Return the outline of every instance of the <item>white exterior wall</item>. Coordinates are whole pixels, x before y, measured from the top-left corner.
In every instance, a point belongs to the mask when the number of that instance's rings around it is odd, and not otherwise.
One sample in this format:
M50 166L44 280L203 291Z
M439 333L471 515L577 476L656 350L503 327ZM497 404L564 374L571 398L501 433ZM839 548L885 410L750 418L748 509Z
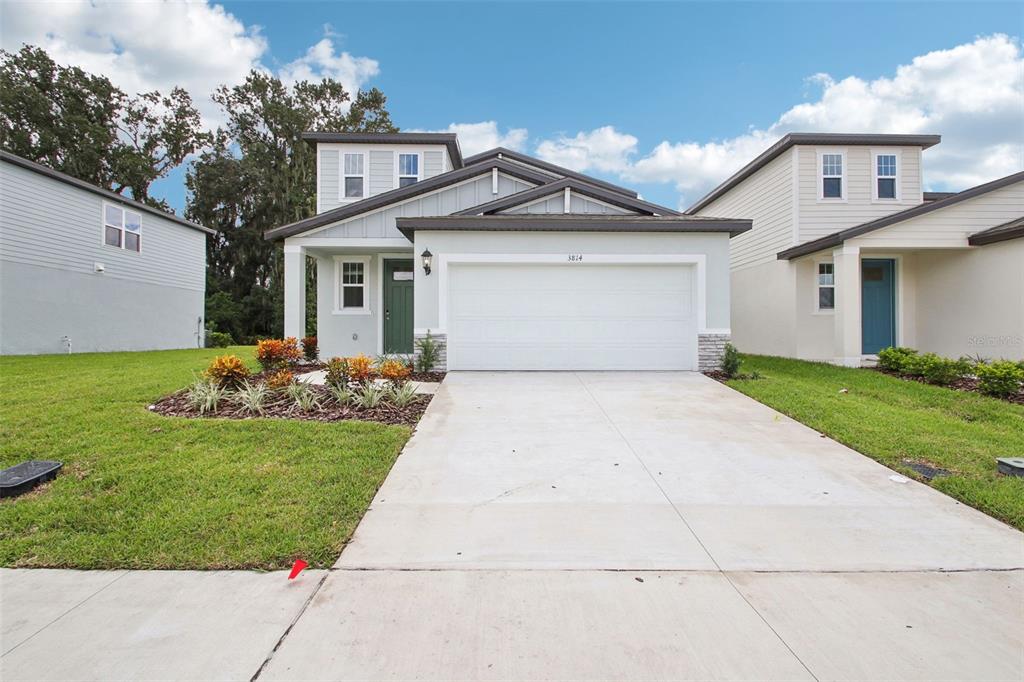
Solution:
M1024 239L1016 239L960 251L943 251L923 252L917 255L915 272L917 282L916 343L910 344L922 351L931 351L947 357L976 356L1024 360Z
M798 238L793 244L806 242L915 206L923 201L921 182L921 150L917 147L873 147L863 146L829 147L797 146L798 154ZM873 152L896 153L899 191L899 200L873 200ZM828 152L842 152L844 156L844 196L842 200L820 198L819 155Z
M587 255L687 255L702 256L705 262L705 294L706 326L698 331L716 330L727 333L729 325L729 304L728 235L703 233L672 234L668 233L646 233L640 234L580 232L467 232L417 231L414 252L419 253L428 248L435 255L433 273L428 276L417 266L415 277L415 329L442 333L448 333L439 327L439 310L441 261L449 254L582 254L585 260Z
M344 153L359 153L364 155L364 171L366 175L363 199L398 188L398 154L419 153L419 179L423 180L439 174L451 166L446 145L415 145L395 144L391 145L335 143L318 143L317 148L317 212L321 213L360 200L343 198L343 184L342 177Z
M8 163L0 163L0 354L62 353L68 350L61 337L70 337L73 352L162 349L196 347L201 344L205 293L205 234L144 211L141 215L141 252L129 251L103 244L104 197ZM102 263L104 272L97 272L97 263Z

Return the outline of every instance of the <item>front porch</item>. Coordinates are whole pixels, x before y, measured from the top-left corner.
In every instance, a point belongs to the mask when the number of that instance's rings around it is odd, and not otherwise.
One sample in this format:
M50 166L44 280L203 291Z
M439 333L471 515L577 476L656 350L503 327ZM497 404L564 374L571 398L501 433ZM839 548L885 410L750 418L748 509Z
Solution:
M322 357L364 355L413 355L413 314L414 272L417 264L410 241L403 239L298 239L285 240L284 252L285 304L284 331L286 336L303 337L307 330L307 267L316 267L316 333Z

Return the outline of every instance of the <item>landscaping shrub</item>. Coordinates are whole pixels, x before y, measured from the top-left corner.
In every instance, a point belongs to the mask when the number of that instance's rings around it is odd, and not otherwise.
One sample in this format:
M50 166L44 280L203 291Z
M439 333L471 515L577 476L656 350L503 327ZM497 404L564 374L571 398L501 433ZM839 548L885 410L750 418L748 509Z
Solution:
M250 370L240 358L234 355L217 356L209 365L203 374L205 378L223 387L235 387L250 375Z
M374 374L372 359L362 354L353 357L347 358L348 372L349 379L357 383L365 383L371 380Z
M239 407L245 412L251 414L260 415L264 414L265 403L269 397L269 390L266 384L262 382L253 383L249 381L244 381L234 394L234 400Z
M191 406L202 414L209 412L216 412L219 405L226 395L226 389L211 381L200 379L187 389L187 398Z
M285 369L281 369L268 376L266 384L270 390L278 390L286 388L294 383L294 374L289 370Z
M286 391L288 396L293 402L293 408L303 412L310 412L320 407L320 402L316 394L309 385L302 383L294 383L287 386Z
M730 343L725 343L724 350L721 362L721 371L729 378L734 378L738 374L741 364L741 360L739 352L735 346Z
M373 383L366 383L356 390L353 397L355 404L359 407L365 409L371 409L376 407L384 401L388 393L386 389Z
M298 346L298 342L293 336L285 339L265 339L257 342L256 358L260 365L266 370L282 368L304 357Z
M301 343L304 356L307 361L315 361L319 358L318 340L316 336L307 336L302 339Z
M352 403L354 396L353 392L344 384L328 384L328 389L331 396L338 405L344 406Z
M403 408L412 403L417 397L415 390L414 384L406 382L400 385L393 385L389 393L390 400L396 407Z
M333 357L327 363L325 383L330 387L345 387L348 383L350 379L348 362L345 358Z
M411 371L407 364L399 360L393 359L386 359L378 364L378 371L381 377L395 385L400 385L406 381L411 373Z
M1019 391L1024 380L1024 369L1017 363L1010 361L1003 360L985 364L979 364L975 366L974 370L979 380L979 390L986 394L998 397L1006 397L1014 395Z
M902 372L907 361L917 355L917 351L911 348L899 347L889 347L881 350L878 354L878 366L889 371Z
M207 330L205 336L205 347L210 348L224 348L233 345L234 341L232 337L229 333L225 333L209 330Z
M911 355L904 365L913 371L914 375L923 377L927 383L946 386L967 374L970 370L970 366L965 360L953 360L941 357L933 353L926 353L922 355Z
M419 353L416 359L416 369L420 372L431 372L438 361L440 356L440 346L428 331L425 337L416 341L416 346Z

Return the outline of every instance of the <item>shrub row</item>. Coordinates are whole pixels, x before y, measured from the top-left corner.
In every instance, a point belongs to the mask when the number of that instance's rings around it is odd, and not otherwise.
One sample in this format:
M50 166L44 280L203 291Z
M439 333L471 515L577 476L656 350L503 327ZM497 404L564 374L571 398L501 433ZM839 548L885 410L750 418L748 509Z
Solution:
M187 389L186 394L190 406L201 414L214 413L226 402L233 404L245 413L254 416L265 415L272 401L279 406L282 398L288 401L290 411L313 412L329 406L331 402L341 406L353 406L360 409L373 409L388 403L402 409L415 401L417 396L412 384L381 386L370 382L356 387L329 386L326 394L305 383L297 382L288 370L279 370L265 382L253 382L246 380L233 387L220 384L210 378L201 378Z
M890 347L879 352L879 367L909 377L919 377L928 383L945 386L963 378L976 377L978 381L978 389L986 394L998 397L1007 397L1018 393L1024 380L1024 362L1015 362L1006 360L990 361L979 359L962 358L955 360L942 357L934 353L919 353L914 349L902 347Z

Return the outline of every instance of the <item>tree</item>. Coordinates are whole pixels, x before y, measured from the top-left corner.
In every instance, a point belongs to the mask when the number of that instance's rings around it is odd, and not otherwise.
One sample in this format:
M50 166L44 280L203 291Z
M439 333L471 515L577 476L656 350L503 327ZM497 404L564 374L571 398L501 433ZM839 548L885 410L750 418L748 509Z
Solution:
M42 48L25 45L16 53L0 50L0 145L16 154L120 194L127 192L134 199L169 210L166 204L149 196L149 188L154 181L165 176L191 154L209 142L210 135L202 129L200 117L188 93L178 87L165 96L156 91L129 96L103 76L90 74L78 67L58 65Z
M222 292L241 306L236 321L217 319L218 331L231 331L239 341L262 335L281 336L283 328L283 264L281 247L263 239L264 231L308 217L315 212L315 150L301 139L302 133L310 130L396 132L387 110L385 96L377 89L357 93L354 100L339 82L327 78L319 82L302 81L290 87L271 75L253 70L242 85L219 88L212 97L221 107L227 125L213 136L211 144L191 166L186 180L190 195L186 217L218 231L208 238L208 306ZM308 301L315 301L315 267L307 267ZM315 315L306 322L315 330ZM217 310L225 308L218 297Z

